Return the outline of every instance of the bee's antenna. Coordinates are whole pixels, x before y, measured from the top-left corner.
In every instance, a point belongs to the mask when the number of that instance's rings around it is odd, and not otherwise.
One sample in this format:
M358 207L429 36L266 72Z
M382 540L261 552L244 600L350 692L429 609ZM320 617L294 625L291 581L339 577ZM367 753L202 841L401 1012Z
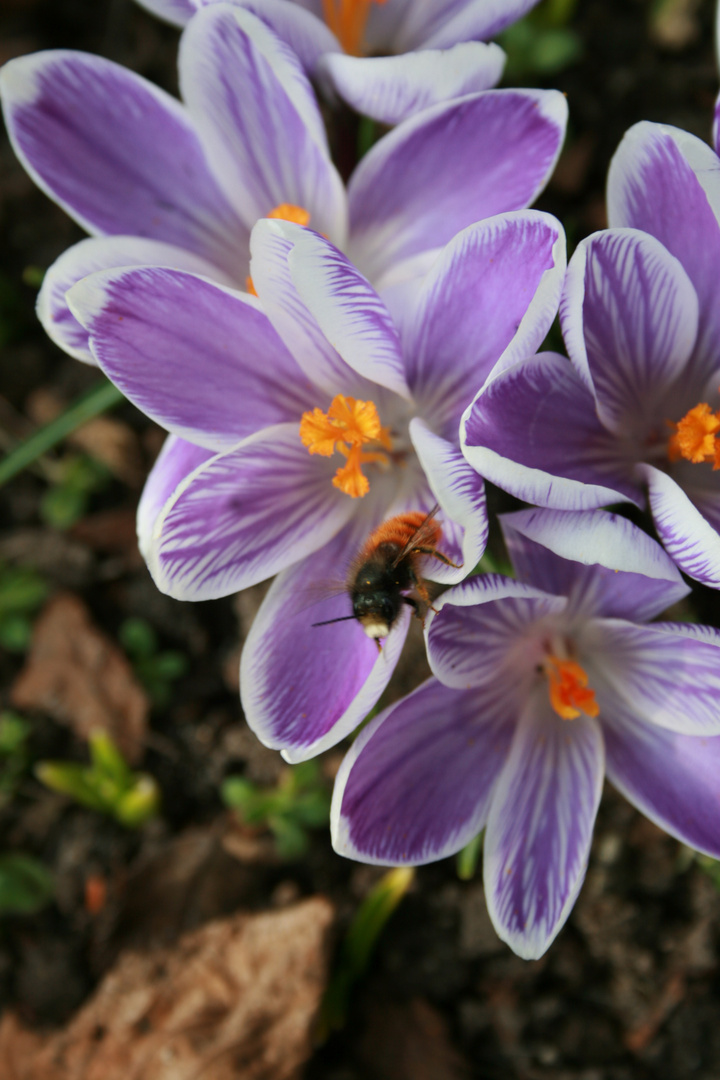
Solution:
M316 627L330 624L335 623L342 621L347 621L351 619L355 619L357 617L354 615L350 615L348 616L340 617L311 624L312 627Z

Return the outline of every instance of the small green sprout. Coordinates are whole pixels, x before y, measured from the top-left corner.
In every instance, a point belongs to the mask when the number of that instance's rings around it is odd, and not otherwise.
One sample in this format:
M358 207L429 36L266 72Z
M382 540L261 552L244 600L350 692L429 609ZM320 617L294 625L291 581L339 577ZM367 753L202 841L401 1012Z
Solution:
M2 711L0 715L0 807L7 803L14 793L18 783L28 767L29 757L27 742L32 728L25 719L10 711Z
M364 899L354 917L339 950L336 968L331 978L321 1006L317 1036L319 1042L325 1041L330 1032L344 1027L350 994L353 987L367 969L378 939L387 922L406 894L415 879L415 870L411 867L398 867L386 872Z
M699 865L711 879L716 889L720 890L720 861L714 859L706 855L698 854L697 859Z
M0 856L0 915L9 914L34 914L42 908L51 900L54 893L54 882L52 876L43 864L31 857L20 853L5 853Z
M55 477L53 484L44 495L40 505L40 512L45 523L56 529L64 530L69 528L85 515L91 495L107 487L111 479L111 474L108 468L100 462L86 455L78 454L69 454L64 457L53 470Z
M322 777L317 760L302 763L286 770L276 788L260 789L242 777L229 777L221 785L221 795L225 805L236 811L246 825L268 828L274 835L278 853L284 859L298 859L306 852L309 844L307 829L326 827L329 820L330 797Z
M508 27L500 36L500 42L507 55L505 74L505 83L511 85L540 76L550 76L556 74L580 58L582 47L579 35L568 26L577 5L577 0L544 0L521 20Z
M68 762L52 761L39 762L34 770L37 778L49 788L72 798L82 805L110 816L128 828L138 827L158 813L161 795L154 778L147 774L132 772L108 734L101 730L95 730L89 737L91 764L86 766Z
M48 593L48 585L31 567L11 566L0 562L0 646L9 651L22 652L28 647L32 634L32 616L43 603Z
M158 642L155 632L150 624L142 618L130 617L121 624L118 634L119 641L132 662L135 673L148 692L154 704L160 708L166 707L171 697L173 683L187 671L187 658L182 652L172 650L158 651Z
M483 832L481 831L458 853L456 865L458 877L462 880L472 880L476 872L478 861L482 851L483 839Z

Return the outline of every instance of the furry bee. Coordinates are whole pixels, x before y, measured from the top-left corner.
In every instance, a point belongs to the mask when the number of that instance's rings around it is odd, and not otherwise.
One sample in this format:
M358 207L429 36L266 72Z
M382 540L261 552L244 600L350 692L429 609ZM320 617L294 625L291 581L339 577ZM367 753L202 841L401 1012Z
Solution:
M459 566L437 549L442 537L441 525L434 519L439 509L437 504L430 512L412 511L398 515L384 522L373 531L352 563L347 581L347 588L352 604L353 614L342 618L354 618L360 622L367 636L378 641L388 635L404 604L411 606L421 620L431 602L427 586L417 571L422 556L429 556L449 566ZM318 626L343 620L334 619L312 625Z

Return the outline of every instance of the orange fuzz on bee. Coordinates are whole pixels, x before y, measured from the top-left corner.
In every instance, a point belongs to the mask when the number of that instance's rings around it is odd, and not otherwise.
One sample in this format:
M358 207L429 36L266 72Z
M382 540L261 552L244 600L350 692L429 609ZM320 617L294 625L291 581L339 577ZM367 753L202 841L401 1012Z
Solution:
M398 515L384 522L372 532L353 562L347 580L347 589L352 603L353 615L314 624L318 626L353 618L360 622L367 636L376 640L387 637L404 604L412 607L416 615L422 620L430 604L430 598L426 584L419 573L419 563L423 557L430 557L450 566L459 566L437 549L442 539L442 528L434 518L439 509L437 505L427 514L421 511L413 511Z

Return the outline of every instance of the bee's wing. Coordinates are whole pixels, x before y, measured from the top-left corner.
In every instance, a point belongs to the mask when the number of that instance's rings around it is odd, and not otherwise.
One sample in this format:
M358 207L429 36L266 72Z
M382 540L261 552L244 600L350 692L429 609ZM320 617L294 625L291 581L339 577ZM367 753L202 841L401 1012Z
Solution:
M433 519L440 509L439 504L436 503L415 531L410 537L400 552L393 561L393 567L397 567L410 552L419 547L430 546L434 547L437 539L437 533L436 528L432 523Z

